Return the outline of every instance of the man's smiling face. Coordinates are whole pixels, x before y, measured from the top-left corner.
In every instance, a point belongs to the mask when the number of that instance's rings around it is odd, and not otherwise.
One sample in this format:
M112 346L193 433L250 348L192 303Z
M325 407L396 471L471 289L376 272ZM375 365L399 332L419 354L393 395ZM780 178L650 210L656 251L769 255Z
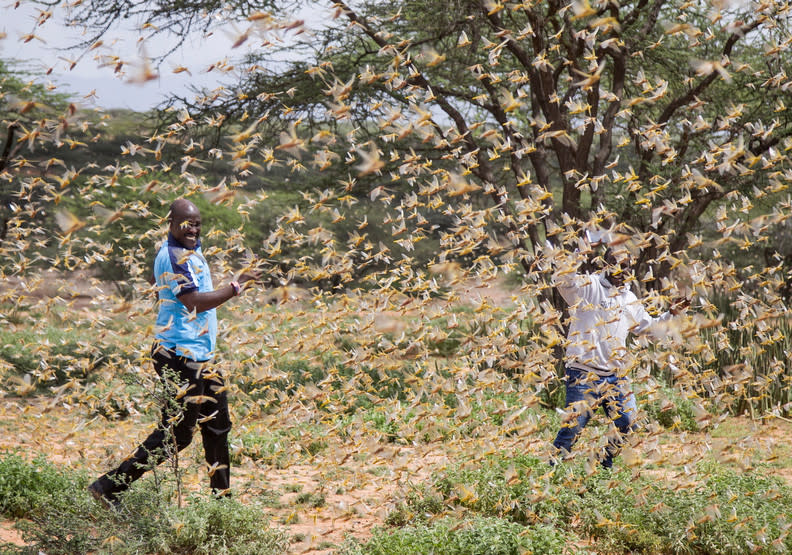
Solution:
M183 209L171 215L170 232L175 239L183 246L188 249L195 249L199 241L201 230L201 218L200 213L194 205L190 204Z

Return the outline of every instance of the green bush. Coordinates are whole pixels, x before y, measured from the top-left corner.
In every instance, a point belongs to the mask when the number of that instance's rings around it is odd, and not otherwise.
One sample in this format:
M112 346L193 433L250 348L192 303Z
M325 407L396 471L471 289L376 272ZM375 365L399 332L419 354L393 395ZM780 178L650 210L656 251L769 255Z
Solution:
M457 465L433 476L428 486L413 490L388 517L387 524L404 528L386 542L413 541L416 534L425 539L436 533L427 523L448 511L484 518L508 521L522 529L524 534L549 543L551 553L559 534L569 538L584 535L595 539L595 550L610 553L703 553L792 552L792 536L787 534L789 509L792 505L792 489L780 480L758 472L737 474L716 464L702 464L690 474L690 484L685 487L650 476L635 475L626 470L616 472L596 471L592 474L582 465L560 465L553 469L535 458L504 453L487 458L475 465ZM365 553L389 553L386 549L377 550L386 540L378 536ZM548 528L539 533L539 524Z
M255 401L279 406L280 400L278 392L293 395L303 386L310 384L321 385L322 390L329 393L332 406L343 406L350 414L360 407L369 408L372 404L371 395L384 399L406 399L411 388L406 379L416 375L415 368L407 362L400 368L385 370L368 365L356 368L340 363L331 357L325 357L320 364L312 364L305 360L280 359L276 364L276 368L281 377L264 382L249 380L243 380L239 383L241 391ZM360 387L350 395L344 392L347 382L353 378L359 381ZM327 403L319 402L317 407L328 411ZM245 367L242 372L248 375L253 374L252 368Z
M417 486L409 491L404 502L398 504L395 509L388 514L384 522L391 526L405 526L411 523L424 522L432 517L441 513L445 507L443 497L425 486Z
M784 529L792 504L792 490L778 479L755 473L737 473L712 464L705 464L698 469L703 479L695 488L679 488L642 477L634 480L624 471L610 480L596 480L591 482L584 500L577 507L585 530L600 541L609 551L617 551L726 554L756 552L792 552L792 539Z
M456 467L434 477L433 486L442 496L446 504L457 505L483 515L509 519L520 524L531 524L541 522L560 526L572 516L568 498L575 493L550 481L550 467L536 457L519 455L512 457L492 457L474 467ZM537 479L542 488L537 492Z
M468 521L457 521L453 519L443 519L430 524L420 524L399 529L394 531L383 529L376 530L373 537L365 543L349 542L338 551L343 555L427 555L439 553L446 555L519 555L523 553L532 553L559 554L564 552L564 539L560 533L548 527L543 526L527 530L517 524L502 519L490 517L476 517Z
M0 514L9 518L29 518L41 512L53 496L62 495L70 489L70 478L62 471L46 461L42 455L30 462L22 458L17 452L0 454Z
M657 422L665 428L691 432L700 431L693 408L693 404L690 400L683 397L675 390L665 385L664 384L656 394L660 397L644 405L646 411L649 418Z
M0 346L0 361L7 363L7 375L12 376L22 376L29 375L37 393L46 393L50 387L63 385L74 378L81 383L90 383L95 381L98 371L109 365L119 366L125 363L134 362L136 354L111 343L99 345L93 342L92 332L77 328L66 330L53 323L40 331L33 330L11 331L6 333ZM38 318L34 313L30 318Z
M258 507L245 505L235 500L227 498L218 500L204 497L196 497L189 500L187 505L181 509L170 507L168 513L170 525L170 540L167 545L166 552L203 554L254 555L279 554L285 552L287 545L286 533L270 529L265 525L266 517Z
M22 519L17 524L27 545L23 547L0 543L0 553L71 555L78 553L179 553L243 555L282 554L288 545L285 533L266 527L266 515L256 506L244 505L234 499L193 496L181 508L173 504L168 481L160 474L157 479L143 479L123 495L118 510L109 510L92 498L87 489L88 477L83 474L64 471L40 458L28 462L17 453L0 454L0 514L7 518Z
M181 508L175 505L167 488L167 482L146 479L139 482L122 496L119 509L107 510L88 494L84 479L73 482L71 488L49 498L48 503L28 521L18 523L28 547L15 549L19 553L46 553L50 555L71 555L76 553L161 554L182 553L236 555L263 555L284 553L288 545L287 537L282 531L268 528L266 516L258 506L245 505L231 498L216 499L208 496L192 496ZM12 546L1 546L5 551L11 552Z

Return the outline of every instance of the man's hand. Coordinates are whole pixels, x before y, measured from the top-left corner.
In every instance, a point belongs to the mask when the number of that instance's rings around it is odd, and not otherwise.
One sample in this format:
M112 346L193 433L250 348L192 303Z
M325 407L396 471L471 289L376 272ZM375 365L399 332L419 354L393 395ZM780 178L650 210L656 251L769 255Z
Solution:
M691 303L690 299L685 297L681 297L674 300L671 305L669 310L671 314L675 316L685 312Z
M241 285L251 281L255 282L260 280L263 274L263 272L260 267L261 262L253 253L248 250L244 256L245 264L241 270L236 280Z
M263 273L260 269L256 268L247 268L244 272L240 274L237 280L240 285L242 285L250 281L259 281L261 278Z

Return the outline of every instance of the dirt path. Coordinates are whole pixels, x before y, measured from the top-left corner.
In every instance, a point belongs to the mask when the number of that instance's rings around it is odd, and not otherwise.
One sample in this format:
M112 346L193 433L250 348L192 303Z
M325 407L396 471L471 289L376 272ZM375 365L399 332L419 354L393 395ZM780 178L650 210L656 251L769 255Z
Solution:
M14 528L15 521L11 520L3 519L0 522L0 544L5 543L10 543L17 546L24 546L25 543L20 532Z
M382 525L387 515L412 484L424 482L432 472L448 464L448 454L437 450L440 445L400 446L376 438L342 441L335 437L326 437L323 450L314 456L301 456L282 465L265 464L246 457L233 467L234 489L243 503L258 503L271 518L270 525L285 529L292 540L293 553L329 553L348 537L367 538L374 527ZM43 454L54 463L97 475L115 463L151 430L153 423L126 421L109 422L103 419L86 420L79 409L69 406L51 406L46 398L14 399L4 407L4 417L0 423L0 451L17 450L25 456ZM206 486L200 441L194 441L181 455L185 472L183 480L186 491L202 491ZM0 522L1 540L22 545L22 536L13 527L13 521ZM245 424L246 433L276 425L271 420L255 425Z

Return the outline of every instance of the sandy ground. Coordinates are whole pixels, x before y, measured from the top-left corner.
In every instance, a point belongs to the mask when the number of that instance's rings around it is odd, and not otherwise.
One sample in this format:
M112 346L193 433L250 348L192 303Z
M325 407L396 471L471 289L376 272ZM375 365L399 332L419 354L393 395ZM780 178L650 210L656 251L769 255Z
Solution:
M411 487L426 481L432 472L442 470L457 456L476 450L526 448L525 440L505 439L497 446L487 439L456 442L452 445L438 442L421 445L398 445L376 437L343 440L327 436L325 449L313 457L302 457L293 464L265 465L244 457L241 463L233 467L233 488L243 503L261 502L271 518L270 525L286 529L293 541L291 553L328 554L350 536L365 540L374 527L383 525L385 518ZM48 398L24 398L11 401L0 424L0 450L17 449L24 454L44 453L51 462L98 475L132 449L154 425L128 421L110 422L102 418L86 421L80 411L68 406L51 406ZM181 455L185 471L184 482L186 491L197 491L206 486L206 478L200 463L202 455L199 441L195 441ZM0 522L0 540L20 544L23 540L8 519ZM274 421L261 422L263 428L276 425ZM307 502L299 502L298 497L307 498ZM322 503L313 503L312 499L321 499Z
M264 464L245 457L233 469L233 487L242 502L261 504L270 517L270 526L284 528L292 539L290 553L328 554L348 537L364 539L370 536L373 528L383 525L385 518L413 486L426 482L434 472L440 472L451 463L474 453L511 450L541 453L547 449L547 437L507 437L502 434L481 434L480 438L465 438L452 441L401 446L369 433L355 437L325 436L326 446L313 456L307 455L305 448L311 438L298 441L292 448L285 464ZM2 399L0 426L0 450L19 449L26 457L44 453L51 462L97 475L115 464L153 429L153 424L136 418L112 422L100 417L88 418L81 409L45 397L9 398ZM717 448L726 460L739 458L746 453L774 453L775 446L786 445L792 431L792 422L770 418L764 425L742 417L729 422L737 430L745 430L745 440L738 437L715 441L708 434L663 434L669 452L695 451L694 458ZM91 311L91 290L103 287L85 275L69 285L59 285L56 278L36 283L35 296L61 295ZM294 418L312 418L298 403L284 414L245 418L243 422L236 421L234 433L265 431L291 425ZM470 303L480 305L485 298L492 305L503 306L512 302L513 293L505 288L471 282L458 285L460 295ZM194 441L182 456L186 470L184 480L187 491L198 491L206 487L206 477L201 465L202 453L199 441ZM22 544L22 538L10 520L0 520L0 541ZM376 314L378 327L399 326L399 314ZM792 485L792 467L778 470L778 474Z

